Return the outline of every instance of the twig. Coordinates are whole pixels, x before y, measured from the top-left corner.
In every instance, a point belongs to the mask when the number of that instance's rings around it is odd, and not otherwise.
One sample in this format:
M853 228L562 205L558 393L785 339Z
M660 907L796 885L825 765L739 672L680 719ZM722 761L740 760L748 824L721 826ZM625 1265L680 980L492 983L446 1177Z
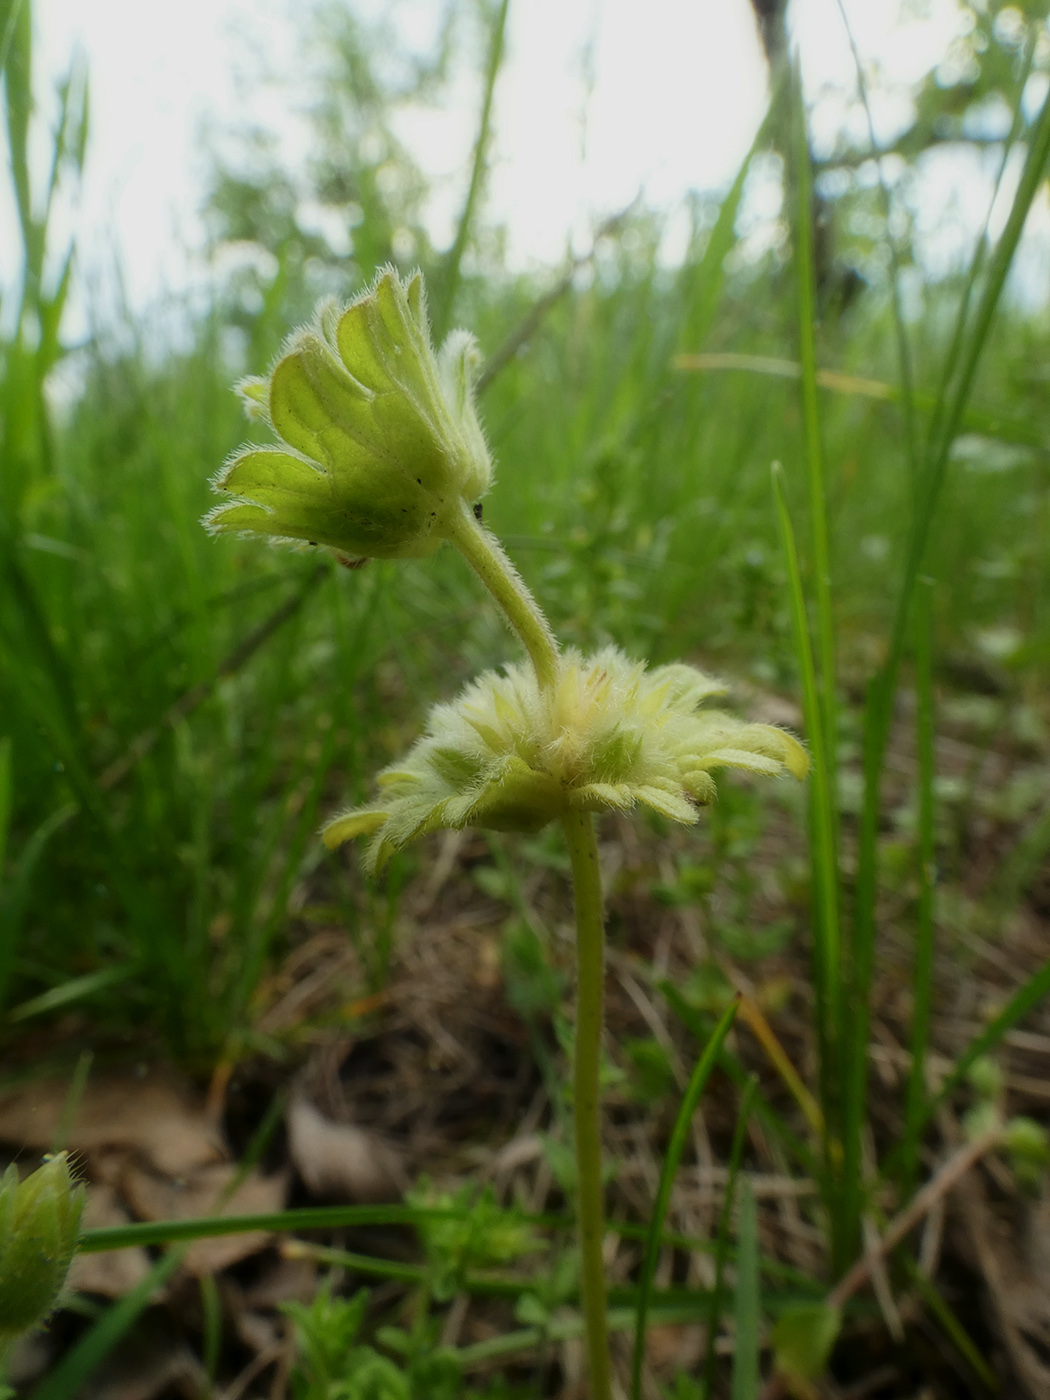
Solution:
M259 1353L225 1389L219 1393L219 1400L237 1400L251 1384L269 1365L279 1360L287 1345L283 1340L272 1344Z
M827 1297L827 1306L839 1308L867 1283L876 1264L890 1254L931 1209L953 1189L977 1161L1001 1142L1001 1131L996 1130L984 1134L962 1147L916 1195L906 1209L898 1215L878 1241L847 1272Z
M538 299L500 346L490 357L484 366L477 382L477 393L483 393L539 327L550 311L570 289L576 273L594 259L600 242L616 232L638 202L636 197L630 204L604 222L597 230L590 251L573 259L560 280L546 293Z
M158 721L139 733L122 756L103 771L98 781L100 791L108 791L120 784L153 748L166 730L173 729L211 695L219 681L239 671L273 634L297 612L328 571L327 565L321 563L306 579L300 589L277 608L256 628L240 641L221 663L212 676L188 689L166 709Z

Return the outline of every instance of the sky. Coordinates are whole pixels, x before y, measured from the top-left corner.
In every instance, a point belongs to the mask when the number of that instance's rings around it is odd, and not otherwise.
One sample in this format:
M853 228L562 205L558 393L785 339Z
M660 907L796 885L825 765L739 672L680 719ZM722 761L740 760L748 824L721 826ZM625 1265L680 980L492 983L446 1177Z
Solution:
M505 64L496 94L492 171L484 213L507 227L512 265L558 261L570 237L583 244L594 224L642 192L649 204L674 210L690 190L716 191L727 185L754 138L766 98L766 73L748 0L518 0L511 0ZM82 283L114 293L114 269L120 268L120 294L137 311L202 277L203 229L199 214L212 140L251 117L283 132L292 160L306 135L298 109L305 96L296 78L297 33L291 0L185 0L163 8L129 0L36 0L36 62L41 92L81 52L90 71L92 117L87 169L77 203L61 210L62 233L77 232ZM846 10L875 88L880 136L891 134L906 116L905 88L943 55L958 22L955 0L846 0ZM406 116L405 137L434 183L433 226L439 244L450 235L454 211L461 205L477 108L476 84L465 78L448 110ZM842 122L855 71L836 0L795 0L794 21L818 140ZM424 40L441 8L432 0L403 0L399 11L406 33ZM11 247L11 214L6 190L0 192L0 246ZM263 69L288 80L287 86L254 78ZM10 266L0 266L0 284L9 280Z

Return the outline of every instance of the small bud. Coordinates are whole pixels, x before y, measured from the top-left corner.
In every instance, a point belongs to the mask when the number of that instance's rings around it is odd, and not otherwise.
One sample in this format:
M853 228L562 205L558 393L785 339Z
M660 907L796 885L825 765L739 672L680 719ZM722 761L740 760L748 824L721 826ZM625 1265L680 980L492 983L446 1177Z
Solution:
M76 1248L84 1199L83 1187L74 1185L69 1169L67 1154L63 1152L46 1159L43 1165L20 1183L15 1165L9 1166L0 1183L0 1337L10 1338L45 1321L57 1301Z
M1006 1125L1003 1136L1003 1146L1016 1176L1023 1186L1036 1191L1040 1186L1050 1164L1050 1136L1041 1124L1030 1118L1019 1116L1010 1120Z
M1004 1084L1002 1071L994 1059L988 1056L981 1056L970 1066L967 1077L976 1094L983 1100L998 1100L1003 1092Z
M809 766L808 754L790 734L773 726L748 723L721 712L698 710L704 700L725 688L692 667L677 663L650 670L610 646L591 658L570 650L560 655L553 686L541 688L531 667L518 664L480 676L452 703L433 708L426 733L401 763L379 774L383 797L375 806L349 812L329 823L322 835L330 848L360 834L373 836L368 859L374 871L413 838L438 829L480 828L532 832L571 811L627 811L640 804L671 820L693 824L699 808L717 795L713 772L730 766L773 777L789 772L801 780Z
M214 489L238 498L214 508L203 521L211 532L244 532L325 545L344 557L421 557L436 550L453 519L472 508L491 483L492 464L474 405L473 384L479 358L474 339L465 331L452 331L438 354L432 345L420 274L405 282L388 267L365 295L344 307L322 303L313 325L294 334L268 377L244 379L238 387L249 417L268 421L280 443L240 448L213 479Z

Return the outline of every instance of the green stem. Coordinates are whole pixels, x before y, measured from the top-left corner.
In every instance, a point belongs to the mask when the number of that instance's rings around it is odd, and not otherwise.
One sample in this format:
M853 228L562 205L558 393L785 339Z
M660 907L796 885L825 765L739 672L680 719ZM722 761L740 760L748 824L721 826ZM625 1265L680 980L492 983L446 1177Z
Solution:
M603 1253L604 1226L599 1081L603 1017L604 949L604 920L599 858L592 814L572 811L562 817L572 868L577 927L577 997L574 1088L579 1233L582 1261L581 1280L588 1349L592 1400L611 1400L611 1375Z
M471 510L465 504L451 517L446 528L446 537L472 567L502 609L510 626L518 635L532 660L541 688L552 688L556 677L558 660L557 643L547 621L535 600L518 574L495 535L476 520Z

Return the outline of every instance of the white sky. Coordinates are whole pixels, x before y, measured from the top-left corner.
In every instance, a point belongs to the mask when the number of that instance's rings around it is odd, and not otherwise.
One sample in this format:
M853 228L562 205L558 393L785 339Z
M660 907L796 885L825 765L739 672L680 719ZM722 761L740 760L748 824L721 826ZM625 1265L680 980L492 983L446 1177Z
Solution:
M765 70L747 0L511 0L506 64L497 88L493 171L484 212L508 226L512 262L560 259L570 232L581 238L592 224L643 190L650 203L674 207L688 190L724 188L750 145L765 103ZM293 68L297 42L292 0L181 0L178 6L125 0L36 0L38 84L63 70L77 45L87 54L91 80L92 123L87 173L78 206L64 220L77 234L85 277L97 282L119 264L128 301L135 310L199 280L202 231L198 215L206 168L206 131L231 128L249 113L279 130L296 131L295 87L259 86L246 98L236 80L261 62L280 74ZM901 5L900 0L846 0L864 62L896 83L911 82L941 56L957 21L954 0ZM461 102L451 111L408 122L405 133L436 184L434 220L439 242L462 198L477 105L476 86L464 84ZM853 67L835 0L796 0L795 19L811 101L825 94L815 118L815 131L835 125L843 109L829 89L850 90ZM7 190L0 190L0 286L10 281L11 222ZM405 24L427 26L438 12L433 0L407 0ZM888 134L907 110L889 94L876 107Z

